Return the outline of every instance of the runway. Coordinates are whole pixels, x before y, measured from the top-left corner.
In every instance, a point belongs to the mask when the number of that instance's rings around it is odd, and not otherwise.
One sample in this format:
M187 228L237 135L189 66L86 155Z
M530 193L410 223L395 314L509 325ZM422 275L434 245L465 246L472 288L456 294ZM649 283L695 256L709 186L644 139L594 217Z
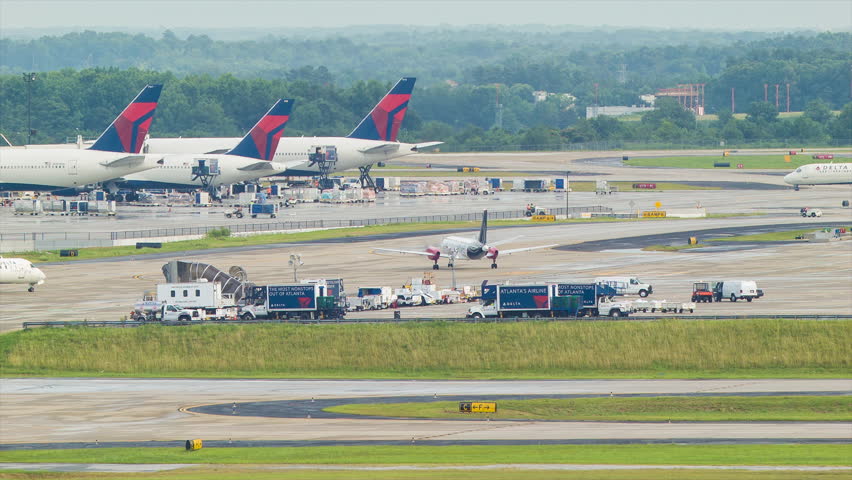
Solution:
M543 442L552 444L575 443L627 443L665 440L689 443L724 442L848 442L852 434L852 424L845 422L701 422L679 423L631 422L526 422L518 421L319 418L278 418L236 415L212 415L192 413L193 407L204 405L315 399L427 396L550 395L704 394L826 392L833 395L852 392L852 380L759 379L755 380L574 380L526 381L220 380L174 379L20 378L4 380L0 404L0 441L7 449L16 444L107 444L111 442L173 442L193 438L224 442L280 441L311 445L369 442L442 442L446 444L505 444Z

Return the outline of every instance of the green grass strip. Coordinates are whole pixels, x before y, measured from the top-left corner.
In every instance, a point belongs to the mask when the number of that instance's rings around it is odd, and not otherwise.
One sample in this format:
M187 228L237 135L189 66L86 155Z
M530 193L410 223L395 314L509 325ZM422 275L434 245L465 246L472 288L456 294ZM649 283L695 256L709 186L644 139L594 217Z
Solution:
M729 169L737 169L737 164L742 164L744 169L782 169L793 170L802 165L823 161L812 159L810 153L802 153L791 156L791 162L785 162L784 154L758 155L740 155L734 154L723 158L720 151L717 155L697 156L646 157L633 157L623 163L628 166L658 167L723 169L727 167L714 167L714 163L719 162L731 163Z
M211 465L204 467L174 470L158 473L92 473L64 472L12 473L7 471L0 474L0 478L27 480L47 480L51 479L74 480L82 479L113 480L242 480L246 479L263 480L295 479L302 480L338 480L342 478L349 480L441 480L463 478L467 480L658 480L662 479L699 480L848 480L850 472L841 470L813 472L793 471L772 471L669 469L597 470L528 470L511 468L479 470L460 470L440 469L424 471L412 470L380 470L358 471L349 469L331 470L280 469L275 466L263 466Z
M637 421L852 421L852 397L842 396L777 396L755 397L662 397L650 398L632 397L560 399L502 400L485 396L471 397L473 401L498 401L498 413L479 413L471 414L459 413L458 402L401 403L385 404L354 404L331 407L326 411L338 413L395 417L434 418L558 420Z
M442 322L391 324L340 324L306 325L274 324L196 325L177 328L151 325L130 329L89 328L85 327L20 330L0 335L0 369L3 375L110 376L152 377L359 378L742 378L847 377L852 359L852 321L831 321L757 319L703 322L684 320L668 320L649 322L559 322L483 323L473 324Z
M500 446L415 446L284 447L236 448L206 448L193 452L186 452L182 447L168 448L108 448L53 450L20 450L0 452L0 462L120 463L206 463L229 464L337 464L370 465L414 464L433 465L464 465L520 463L565 464L697 465L849 465L851 459L849 445L819 445L813 444L779 445L580 445Z

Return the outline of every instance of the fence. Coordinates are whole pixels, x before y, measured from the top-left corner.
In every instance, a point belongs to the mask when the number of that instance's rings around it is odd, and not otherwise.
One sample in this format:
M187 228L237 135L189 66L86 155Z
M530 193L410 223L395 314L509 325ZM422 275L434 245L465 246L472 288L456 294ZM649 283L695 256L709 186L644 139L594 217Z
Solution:
M298 221L216 225L109 232L50 232L28 233L0 233L0 241L17 242L36 241L109 241L202 235L206 235L209 231L221 228L227 228L233 233L252 233L310 229L321 229L407 223L449 222L466 221L479 221L483 217L480 212L445 215L412 216L357 219L345 219L333 220L329 219ZM581 206L569 208L569 213L575 215L586 212L597 213L612 213L612 208L600 206ZM525 210L514 210L499 212L488 212L489 219L514 219L524 217ZM551 214L565 215L565 207L549 209Z
M180 326L211 324L227 325L240 324L319 324L342 323L356 324L379 323L439 323L443 322L466 323L511 323L531 321L538 322L561 322L565 321L584 322L604 321L608 322L682 320L702 320L706 321L727 320L771 319L782 320L812 320L829 321L840 320L847 321L852 319L852 315L800 315L772 314L768 315L702 315L636 316L615 318L605 317L570 317L548 318L511 317L503 318L485 318L443 317L439 318L425 317L398 318L330 319L295 319L285 320L281 319L223 320L212 320L181 322L177 321L155 321L151 322L127 321L56 321L22 322L23 329L42 327L100 327L129 328L147 325Z

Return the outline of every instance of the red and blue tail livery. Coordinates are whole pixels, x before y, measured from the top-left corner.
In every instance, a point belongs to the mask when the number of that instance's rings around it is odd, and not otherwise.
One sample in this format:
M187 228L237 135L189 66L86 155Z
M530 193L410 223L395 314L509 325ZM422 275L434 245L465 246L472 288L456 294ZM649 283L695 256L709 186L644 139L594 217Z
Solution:
M163 85L147 85L102 134L90 148L92 150L115 152L134 153L140 152L151 124Z
M388 93L347 137L368 140L397 141L398 132L405 115L409 100L411 96L416 79L412 77L404 77L398 81Z
M271 161L277 149L280 138L289 119L294 103L294 99L280 99L273 106L258 122L240 142L237 146L226 154Z

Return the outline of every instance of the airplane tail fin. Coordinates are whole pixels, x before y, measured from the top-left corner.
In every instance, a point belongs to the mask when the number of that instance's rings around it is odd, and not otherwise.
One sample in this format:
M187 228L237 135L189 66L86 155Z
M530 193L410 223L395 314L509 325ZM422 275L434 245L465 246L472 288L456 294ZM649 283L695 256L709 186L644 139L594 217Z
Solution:
M100 136L90 148L90 150L130 153L136 154L140 152L154 115L163 85L147 85Z
M289 119L294 103L294 99L279 99L272 107L245 136L236 147L226 153L229 154L270 161L272 160L276 151L280 138Z
M408 103L412 93L416 78L412 77L403 77L394 86L348 136L348 138L364 139L369 140L397 141L397 135L407 109Z
M483 210L483 216L478 241L483 245L487 243L487 210Z

